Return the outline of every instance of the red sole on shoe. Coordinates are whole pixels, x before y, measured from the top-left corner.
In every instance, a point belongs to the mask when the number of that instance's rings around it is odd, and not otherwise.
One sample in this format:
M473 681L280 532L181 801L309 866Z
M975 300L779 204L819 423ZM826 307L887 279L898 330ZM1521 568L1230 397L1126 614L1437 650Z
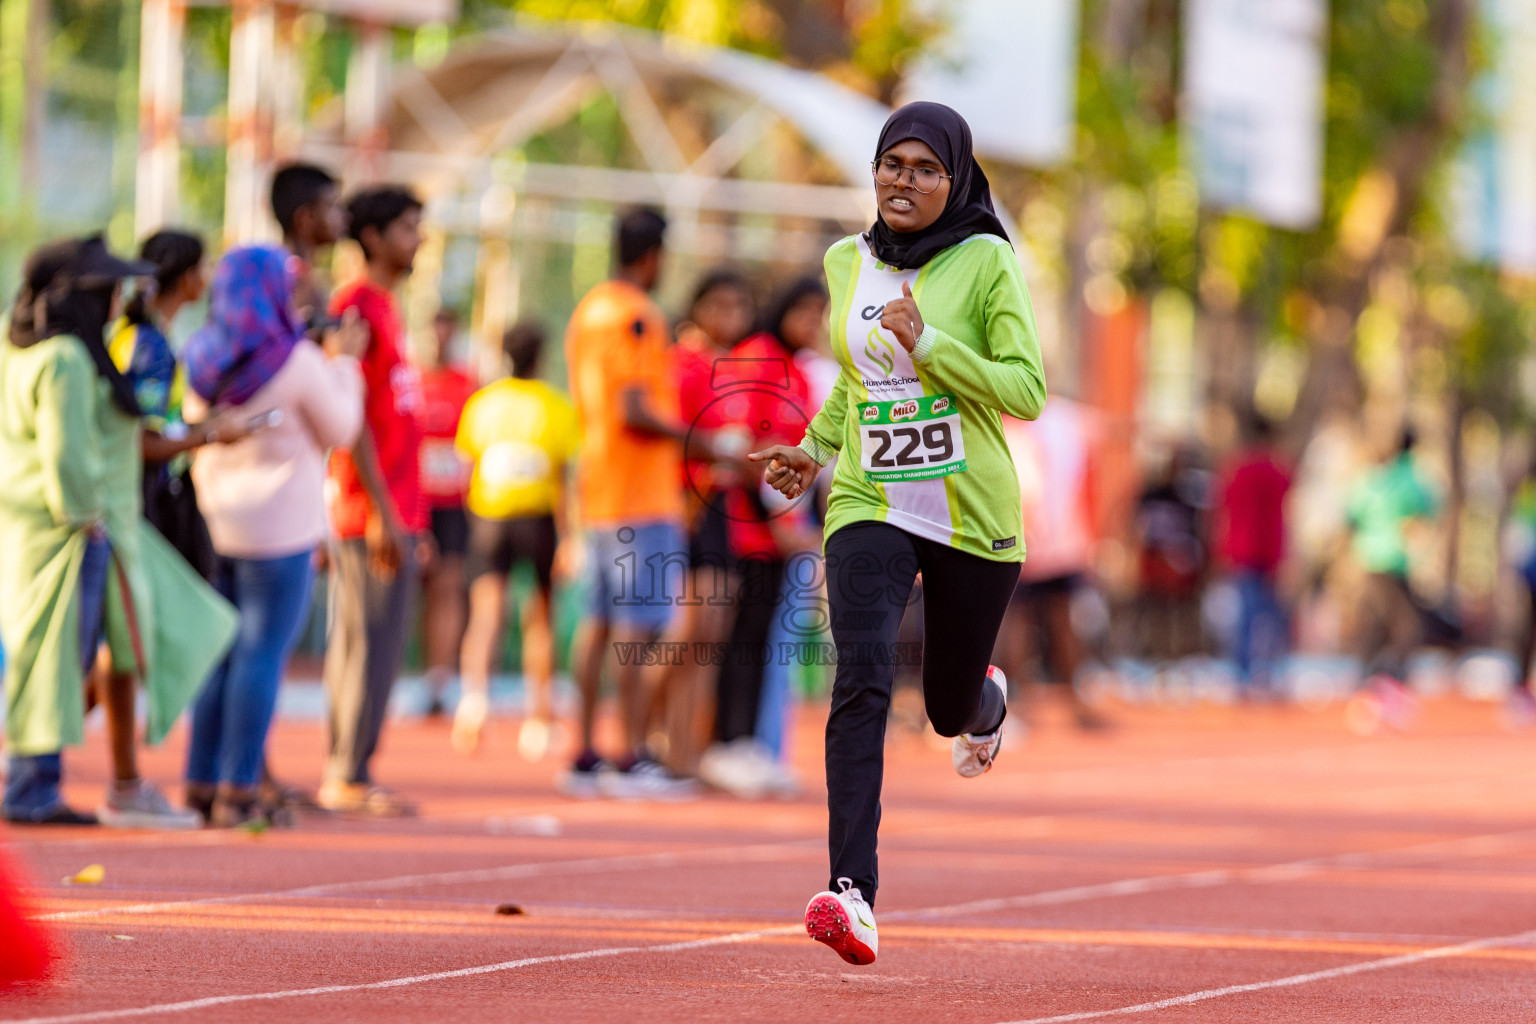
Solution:
M875 954L862 942L855 938L851 922L843 905L834 895L826 894L813 899L806 912L805 923L808 934L813 939L829 946L847 962L857 965L867 965L874 962Z

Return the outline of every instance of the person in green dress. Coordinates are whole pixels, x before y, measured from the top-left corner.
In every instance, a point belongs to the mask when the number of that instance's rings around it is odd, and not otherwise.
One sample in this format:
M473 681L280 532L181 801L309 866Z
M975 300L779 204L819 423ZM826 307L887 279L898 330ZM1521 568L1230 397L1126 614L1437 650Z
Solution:
M153 744L163 737L232 640L236 620L232 608L203 583L142 518L139 406L105 346L104 329L120 312L122 280L154 272L151 266L123 261L109 253L99 236L45 245L30 257L0 352L0 458L9 478L0 498L0 637L7 652L5 744L9 762L0 816L15 823L91 824L95 818L71 810L61 798L62 750L83 740L83 676L104 634L116 665L135 667L148 696L147 740Z

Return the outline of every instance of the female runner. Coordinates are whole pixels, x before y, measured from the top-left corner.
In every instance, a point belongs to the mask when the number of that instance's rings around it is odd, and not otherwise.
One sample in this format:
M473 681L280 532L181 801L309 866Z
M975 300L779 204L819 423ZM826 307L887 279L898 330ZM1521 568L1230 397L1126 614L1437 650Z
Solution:
M840 453L827 508L825 548L831 630L839 654L825 741L832 887L812 898L805 914L808 932L853 964L872 964L878 948L874 915L884 734L898 649L896 632L918 572L924 587L923 685L927 715L939 734L952 737L955 771L968 778L988 771L1001 746L1007 683L988 659L1024 559L1019 485L998 413L1034 420L1042 410L1046 393L1034 318L1020 266L991 203L988 181L973 157L970 128L957 112L942 105L919 101L894 111L881 132L873 166L878 215L870 231L838 241L825 257L833 348L842 369L834 390L796 447L774 446L749 456L768 463L766 481L792 499L806 492L823 466Z

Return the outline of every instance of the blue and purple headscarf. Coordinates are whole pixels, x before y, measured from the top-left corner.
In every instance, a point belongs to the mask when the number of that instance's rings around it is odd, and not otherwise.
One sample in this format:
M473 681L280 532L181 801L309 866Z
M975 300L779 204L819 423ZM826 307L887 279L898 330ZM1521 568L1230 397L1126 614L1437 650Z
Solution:
M249 400L284 364L306 329L292 303L293 279L289 266L291 256L284 250L270 245L233 248L219 262L212 282L209 322L189 339L182 354L191 388L210 404L239 405Z

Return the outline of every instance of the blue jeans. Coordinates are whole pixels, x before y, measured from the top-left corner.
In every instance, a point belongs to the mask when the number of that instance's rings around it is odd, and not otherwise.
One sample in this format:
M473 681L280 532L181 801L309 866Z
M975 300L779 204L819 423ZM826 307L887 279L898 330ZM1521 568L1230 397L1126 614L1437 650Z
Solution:
M221 782L244 788L254 787L259 781L266 738L275 709L280 683L308 610L314 574L312 551L305 551L294 555L269 559L224 559L215 578L216 588L236 606L241 624L230 654L213 673L192 708L187 780L210 784Z
M790 556L786 561L783 584L768 639L769 660L766 667L755 733L758 741L777 759L784 759L790 738L789 733L795 700L791 679L791 668L799 659L783 644L797 645L819 639L827 622L824 599L821 590L822 570L820 553L801 552Z
M661 520L618 526L590 527L586 535L591 558L590 571L592 583L588 611L595 619L637 627L660 633L669 625L675 610L675 600L686 593L684 580L689 568L689 547L680 525L671 521Z
M1286 613L1279 601L1274 580L1269 576L1254 570L1237 571L1232 580L1239 599L1238 618L1232 655L1238 669L1239 681L1245 688L1255 685L1265 688L1274 686L1276 670L1288 647L1289 626Z
M8 820L22 822L46 819L61 807L62 757L60 751L47 754L9 757L2 815ZM88 674L94 664L102 633L105 600L111 552L110 544L105 537L90 537L87 541L77 584L79 604L79 651L82 674Z

